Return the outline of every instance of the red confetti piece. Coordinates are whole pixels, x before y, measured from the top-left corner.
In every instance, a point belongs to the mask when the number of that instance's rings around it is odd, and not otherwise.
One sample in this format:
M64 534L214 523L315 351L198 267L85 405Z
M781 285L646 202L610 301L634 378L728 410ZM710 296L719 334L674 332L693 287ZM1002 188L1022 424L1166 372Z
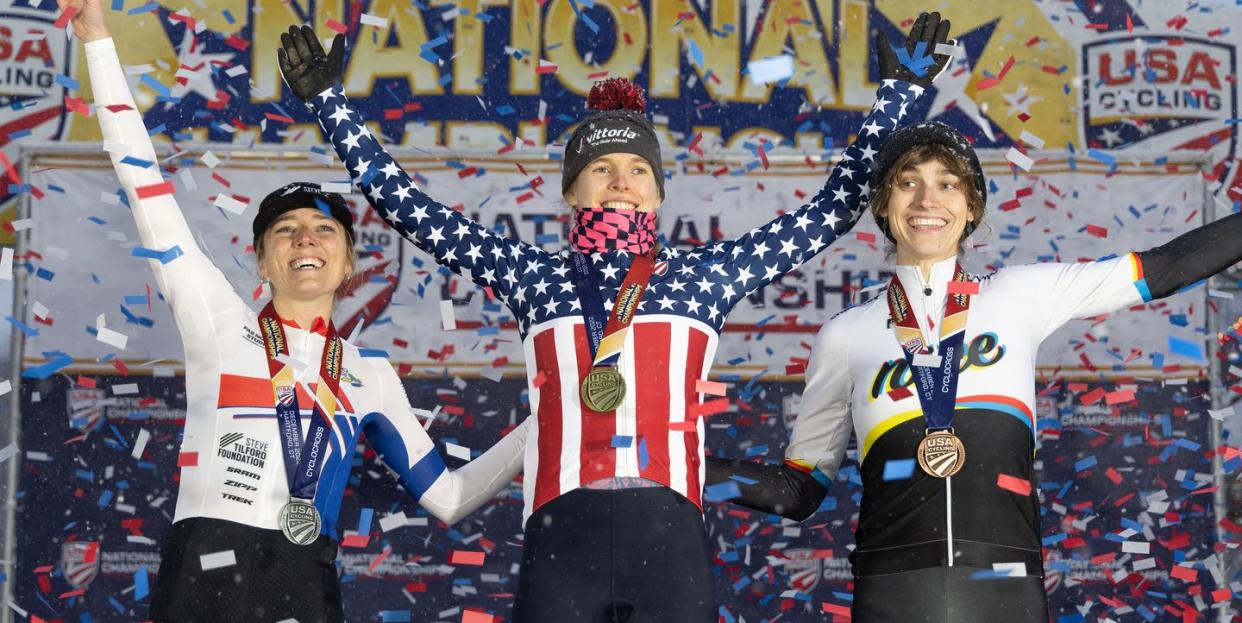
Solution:
M346 25L334 19L328 18L325 22L325 26L329 29L340 34L344 34L348 31Z
M391 554L391 547L385 547L383 551L369 564L369 570L374 573L378 566Z
M821 605L823 611L834 615L835 616L840 616L848 618L850 615L850 607L824 602Z
M1181 580L1185 582L1194 582L1198 580L1198 573L1195 569L1178 565L1174 565L1170 570L1170 574L1173 578Z
M856 232L856 238L860 241L866 243L873 243L877 240L873 233L865 232Z
M700 404L690 405L687 409L687 416L691 418L706 417L725 411L728 407L730 403L729 398L720 398Z
M295 121L290 117L273 113L267 112L265 115L267 119L280 122L287 123L294 123Z
M1230 601L1232 594L1231 590L1227 588L1222 588L1211 592L1213 603L1218 603Z
M947 287L947 293L950 295L979 295L979 283L974 281L955 281L950 281Z
M237 35L232 35L226 39L225 43L231 47L243 52L247 50L249 46L249 42L248 40Z
M161 183L152 185L137 187L136 192L139 199L144 199L166 195L170 195L175 193L175 187L171 181L166 181Z
M682 422L673 422L669 424L669 429L673 431L686 432L697 432L697 423L694 421L684 421Z
M549 63L550 64L540 64L536 69L536 73L541 75L546 74L552 74L558 72L558 65Z
M898 387L886 393L892 401L897 401L903 400L912 396L912 392L906 387L902 386L903 387Z
M128 367L119 359L113 359L112 363L114 368L123 376L128 376Z
M1086 226L1086 230L1088 234L1101 238L1107 238L1108 234L1107 228L1095 225L1090 225L1090 224Z
M469 166L465 168L458 171L458 175L459 179L463 179L470 176L475 175L478 171L477 167Z
M1085 405L1097 402L1104 397L1107 392L1102 388L1098 388L1080 396L1080 402Z
M785 367L785 375L797 375L805 373L806 365L799 363L794 364L790 364Z
M723 396L727 395L727 386L721 382L715 382L700 379L696 381L696 392L717 396Z
M463 611L462 622L460 623L494 623L495 619L494 615L476 610L466 609Z
M77 7L69 6L58 16L53 25L58 29L65 29L78 12Z
M997 486L1011 492L1025 497L1031 495L1031 486L1030 482L1024 479L1001 473L997 478Z
M189 467L198 465L198 452L181 452L178 457L177 464L178 467Z
M370 539L369 535L354 534L345 537L340 544L342 548L365 548L368 544Z
M460 565L482 566L485 561L485 552L479 552L458 550L454 550L451 554L450 563Z
M93 389L97 387L97 383L95 379L90 378L79 375L76 380L77 384L81 387Z
M1110 406L1123 403L1134 402L1135 400L1134 390L1118 390L1120 391L1108 392L1105 396L1106 404Z
M1105 476L1116 485L1120 485L1123 479L1122 475L1113 468L1112 467L1108 467L1105 472Z

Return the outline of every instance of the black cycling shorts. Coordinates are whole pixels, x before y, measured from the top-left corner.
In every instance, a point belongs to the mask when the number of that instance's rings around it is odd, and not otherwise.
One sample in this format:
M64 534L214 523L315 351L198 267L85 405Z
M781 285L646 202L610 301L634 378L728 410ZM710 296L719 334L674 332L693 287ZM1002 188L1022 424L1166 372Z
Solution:
M1038 576L1016 577L974 577L983 569L958 566L939 566L904 572L856 578L851 619L859 623L903 622L907 623L1048 623L1048 617L1043 578Z
M274 623L292 618L301 623L340 623L343 619L339 581L335 564L338 543L322 534L313 544L302 546L289 542L279 530L262 529L230 521L199 517L175 522L157 577L150 607L151 619L157 623L223 622ZM230 550L234 553L235 564L203 571L201 556Z
M554 499L536 510L526 523L524 548L513 615L513 623L716 623L718 619L709 560L710 545L707 540L701 512L692 502L670 489L663 487L615 490L578 489Z

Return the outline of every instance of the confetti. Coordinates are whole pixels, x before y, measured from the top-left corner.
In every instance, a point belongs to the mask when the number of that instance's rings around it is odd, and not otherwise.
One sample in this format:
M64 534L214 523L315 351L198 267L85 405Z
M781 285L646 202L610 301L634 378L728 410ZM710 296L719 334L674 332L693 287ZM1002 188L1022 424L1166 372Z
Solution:
M750 61L747 66L747 73L752 84L761 85L768 83L777 83L792 77L795 73L793 56L782 55L766 59Z
M200 555L200 568L205 571L232 566L236 564L236 560L234 550L224 551Z
M1011 492L1024 497L1029 497L1032 491L1030 482L1024 479L1002 473L997 475L997 486Z
M450 560L450 564L474 566L479 566L484 564L485 560L485 553L472 551L455 550L451 553Z
M886 461L884 467L882 479L885 481L902 480L908 479L913 475L916 462L915 459L896 459Z

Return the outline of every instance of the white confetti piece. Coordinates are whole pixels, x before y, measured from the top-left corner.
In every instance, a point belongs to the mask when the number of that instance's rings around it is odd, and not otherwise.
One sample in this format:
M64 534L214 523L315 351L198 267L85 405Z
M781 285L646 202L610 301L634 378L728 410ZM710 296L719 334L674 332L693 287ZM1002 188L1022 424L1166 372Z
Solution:
M14 250L8 247L4 247L0 256L0 279L7 280L11 280L13 275L13 268Z
M238 64L240 65L235 65L224 71L230 77L235 77L246 74L248 70L247 70L246 66Z
M1208 296L1210 297L1226 299L1233 299L1234 297L1233 293L1228 292L1214 289L1208 289Z
M221 162L211 151L207 151L201 156L200 160L208 167L210 168L214 168Z
M25 454L26 459L43 462L50 462L52 461L51 457L47 453L39 451L27 451Z
M379 524L382 531L386 533L395 529L407 526L408 519L404 513L399 511L396 513L384 516L379 519Z
M140 459L151 436L150 431L144 428L140 430L131 453L132 458L136 459Z
M228 212L239 215L243 213L248 205L247 203L240 201L229 195L222 193L217 195L214 205Z
M193 191L197 190L197 184L192 174L192 170L189 168L183 168L180 172L179 176L183 186L187 189L185 190Z
M914 355L913 362L914 366L927 367L939 367L942 361L942 357L938 355L920 353Z
M6 461L11 458L17 454L18 449L16 444L11 444L1 449L0 450L0 462Z
M10 393L12 389L10 380L0 381L0 396Z
M1006 159L1024 171L1029 171L1035 162L1032 159L1015 148L1011 147L1006 154Z
M236 558L233 550L200 555L200 561L201 569L204 571L236 565Z
M388 19L369 14L363 13L360 17L361 23L367 25L379 28L386 28L388 25Z
M114 395L135 395L139 393L138 387L136 383L130 383L126 384L113 385L112 389Z
M97 328L97 340L121 350L125 350L126 348L128 337L125 335L116 331L102 327Z
M104 151L111 154L127 155L129 149L126 144L118 141L110 140L103 140L102 143Z
M116 206L120 206L120 198L117 194L113 193L105 192L100 192L100 201L106 204Z
M1027 576L1025 563L1021 562L1006 562L1004 563L993 563L992 567L995 573L1009 577L1023 577Z
M1019 137L1021 141L1035 149L1041 149L1045 146L1045 141L1039 137L1026 130L1023 130Z
M351 184L347 182L325 182L320 184L320 189L325 192L341 194L348 194L352 192Z
M1142 554L1146 555L1150 554L1150 542L1126 541L1122 543L1122 549L1123 553Z
M958 49L955 45L944 43L937 43L934 49L934 54L946 56L953 58L957 55Z
M18 219L11 222L11 225L14 231L22 231L33 228L35 224L34 220L29 218L24 219Z
M752 84L759 85L778 82L793 76L795 71L793 56L783 55L773 58L751 61L747 66L750 79Z
M147 64L140 65L127 65L123 66L124 73L127 75L140 75L149 73L155 70L154 66Z
M1133 565L1133 570L1136 572L1149 569L1152 569L1156 567L1156 560L1150 557L1135 561Z
M1235 406L1230 406L1219 410L1208 409L1209 416L1215 420L1222 421L1234 415L1235 415Z
M45 319L50 318L50 311L48 308L38 301L34 301L31 306L31 313L37 318Z
M471 459L471 453L469 448L452 443L446 442L446 453L450 456L468 461Z
M442 300L440 303L440 312L442 325L442 329L446 331L456 330L456 326L455 313L453 307L453 302L450 300Z

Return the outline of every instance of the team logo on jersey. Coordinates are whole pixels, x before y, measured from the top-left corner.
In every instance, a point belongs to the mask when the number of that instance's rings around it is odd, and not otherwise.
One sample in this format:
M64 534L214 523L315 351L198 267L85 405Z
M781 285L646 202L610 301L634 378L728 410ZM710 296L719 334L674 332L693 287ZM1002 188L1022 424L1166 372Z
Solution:
M62 543L59 567L62 574L74 589L84 589L97 577L100 567L99 542L77 541Z
M1227 132L1231 139L1236 136L1236 125L1221 124L1225 120L1238 117L1235 86L1227 79L1237 72L1236 47L1215 41L1184 36L1166 36L1144 33L1141 37L1128 35L1100 40L1084 45L1082 50L1085 72L1083 118L1088 145L1105 148L1116 148L1143 142L1154 148L1177 148L1205 138ZM1191 126L1201 126L1202 130L1178 131ZM1167 133L1168 139L1156 138Z
M366 201L346 196L347 201L354 215L355 247L356 256L354 270L350 279L342 285L334 314L335 325L342 336L351 336L359 325L364 329L383 315L388 306L400 280L403 262L403 238L381 219Z
M786 558L785 568L789 574L789 584L790 588L804 593L808 593L818 586L823 574L822 559L816 556L817 550L804 548L783 550Z
M983 333L972 338L964 349L964 353L959 362L959 370L963 372L971 368L984 368L997 364L1004 356L1007 349L1001 344L997 335L993 333ZM883 395L901 388L908 388L914 384L915 380L907 360L903 358L890 360L882 364L876 372L868 395L869 400L873 402Z
M76 429L85 433L95 429L103 419L107 397L103 389L74 387L68 391L67 409L70 425Z

